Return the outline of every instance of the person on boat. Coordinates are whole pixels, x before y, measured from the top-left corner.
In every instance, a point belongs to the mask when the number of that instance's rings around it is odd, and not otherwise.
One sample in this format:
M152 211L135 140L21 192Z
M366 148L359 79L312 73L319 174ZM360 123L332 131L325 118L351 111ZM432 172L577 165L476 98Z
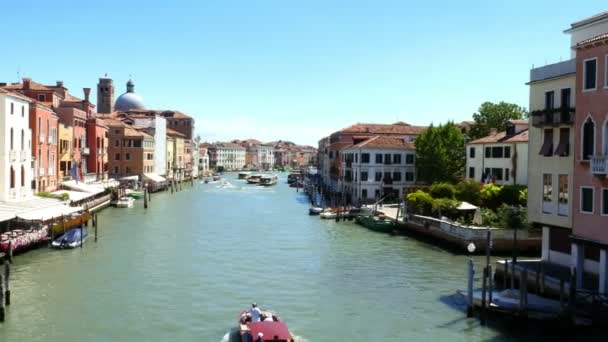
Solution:
M266 322L270 322L274 321L273 316L271 313L267 313L265 316L264 320L262 321Z
M257 342L264 342L263 336L264 336L262 332L259 332L256 340L254 341Z
M261 311L258 307L256 303L253 303L252 305L252 309L250 310L251 320L253 322L260 322L261 320Z

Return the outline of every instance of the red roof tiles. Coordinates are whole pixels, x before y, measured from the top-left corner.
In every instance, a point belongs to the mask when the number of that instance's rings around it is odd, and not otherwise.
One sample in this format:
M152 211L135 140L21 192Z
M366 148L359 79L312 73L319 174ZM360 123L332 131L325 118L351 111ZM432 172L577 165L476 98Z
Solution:
M413 150L415 147L414 143L407 141L403 138L386 136L374 136L365 141L364 141L351 147L358 148L388 148L409 149Z
M497 133L494 135L487 136L473 141L469 142L469 144L480 144L503 143L509 143L528 142L528 129L520 132L516 134L511 136L507 136L505 131Z
M418 126L411 126L411 125L400 122L395 124L379 124L357 123L341 130L335 133L359 133L382 134L395 134L418 135L428 127Z

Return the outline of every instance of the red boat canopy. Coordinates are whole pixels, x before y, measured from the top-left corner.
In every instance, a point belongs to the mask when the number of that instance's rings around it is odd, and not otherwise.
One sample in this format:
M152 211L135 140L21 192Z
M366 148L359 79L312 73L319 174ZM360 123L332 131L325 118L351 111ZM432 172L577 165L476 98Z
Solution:
M285 323L281 321L267 321L265 322L253 322L249 323L249 326L254 342L260 332L264 333L263 334L264 341L284 341L286 342L291 341L292 337Z

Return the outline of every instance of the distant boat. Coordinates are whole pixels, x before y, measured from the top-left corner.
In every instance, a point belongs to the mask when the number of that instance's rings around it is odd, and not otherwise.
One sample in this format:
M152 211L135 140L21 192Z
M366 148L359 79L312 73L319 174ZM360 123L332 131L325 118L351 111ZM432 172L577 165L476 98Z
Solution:
M144 194L144 192L143 191L139 191L127 189L126 192L127 196L128 196L135 199L139 199L143 198Z
M132 208L134 205L135 199L127 195L128 196L122 196L120 197L116 200L111 203L118 208Z
M324 208L315 206L316 207L313 207L309 208L309 215L319 215L323 212Z
M64 234L52 242L52 247L57 248L74 248L78 247L85 242L88 237L88 233L86 228L82 228L78 227L79 228L73 228L69 230Z
M241 340L243 342L257 342L261 336L262 341L285 342L294 342L293 334L290 332L285 322L276 315L269 311L262 311L261 316L262 321L252 323L250 314L246 311L242 311L240 315L238 324Z
M250 184L259 184L260 180L263 175L261 174L253 174L248 177L247 178L247 182Z
M251 174L251 172L240 172L238 175L238 179L244 179L248 178Z
M271 186L277 184L278 180L278 177L275 175L265 175L260 178L259 185L266 186Z

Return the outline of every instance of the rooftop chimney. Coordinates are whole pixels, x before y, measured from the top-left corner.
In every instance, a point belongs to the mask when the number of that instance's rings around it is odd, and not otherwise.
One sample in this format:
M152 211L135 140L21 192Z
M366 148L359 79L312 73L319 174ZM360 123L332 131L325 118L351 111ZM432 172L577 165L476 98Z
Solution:
M57 82L56 80L56 86L59 87L63 87L63 81L58 80Z
M495 136L497 133L497 129L495 128L491 128L490 131L490 136Z
M30 89L30 86L31 78L25 78L25 77L22 79L23 83L23 88L26 89Z
M86 103L87 102L89 102L90 96L90 94L91 88L83 88L84 95Z

